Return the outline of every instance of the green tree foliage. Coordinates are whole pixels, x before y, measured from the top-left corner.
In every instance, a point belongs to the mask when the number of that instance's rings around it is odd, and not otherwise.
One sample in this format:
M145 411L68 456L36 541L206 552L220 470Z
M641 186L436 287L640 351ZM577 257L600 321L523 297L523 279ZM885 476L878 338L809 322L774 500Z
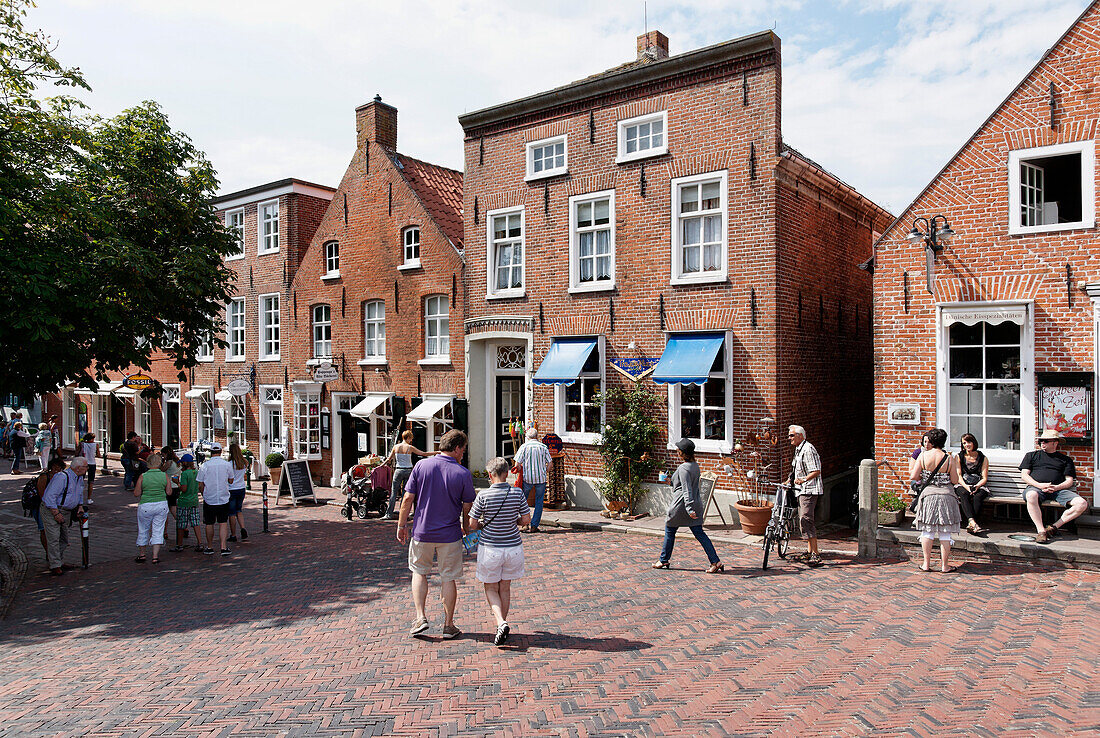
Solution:
M598 483L598 490L606 499L628 502L631 511L645 494L644 480L662 466L656 447L661 430L655 419L661 398L640 382L627 389L612 387L602 394L599 401L605 403L610 417L596 444L601 454L605 481Z
M232 292L232 272L224 267L223 258L234 244L209 205L218 185L213 167L185 135L172 129L164 114L154 102L145 102L109 120L88 116L79 100L70 95L42 96L44 91L90 90L78 69L64 68L53 56L48 37L23 27L30 0L0 0L0 293L4 319L0 321L0 392L31 393L51 391L63 383L135 365L148 369L152 360L170 360L180 370L192 365L203 336L221 333L220 310Z

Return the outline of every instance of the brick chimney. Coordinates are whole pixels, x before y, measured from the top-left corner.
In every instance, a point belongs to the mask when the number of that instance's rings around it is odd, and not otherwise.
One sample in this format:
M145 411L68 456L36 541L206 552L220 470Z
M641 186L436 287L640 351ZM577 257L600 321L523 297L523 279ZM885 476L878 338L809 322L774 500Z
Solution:
M637 58L640 60L647 57L655 61L665 59L669 57L669 38L659 31L654 30L637 37Z
M366 141L372 141L392 150L396 150L397 136L397 109L383 102L379 94L372 101L356 108L357 147L362 147Z

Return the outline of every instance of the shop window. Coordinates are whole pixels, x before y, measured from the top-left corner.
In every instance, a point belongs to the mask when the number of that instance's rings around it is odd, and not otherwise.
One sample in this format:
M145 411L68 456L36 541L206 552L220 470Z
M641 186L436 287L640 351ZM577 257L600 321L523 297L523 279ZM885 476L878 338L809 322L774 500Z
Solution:
M279 202L277 199L265 203L261 203L258 207L258 219L259 223L258 232L259 237L258 254L264 254L275 253L279 251Z
M570 198L570 291L575 292L614 288L615 209L614 202L614 190Z
M316 460L321 458L320 397L320 389L315 390L303 390L294 392L294 446L295 458L301 459Z
M209 397L204 395L195 399L196 415L196 438L200 440L213 440L214 421L213 414L213 407Z
M526 147L527 157L527 180L560 175L567 173L567 136L560 136L528 143Z
M394 428L393 423L393 406L392 397L377 408L370 420L371 428L371 444L373 453L384 458L388 455L393 445Z
M245 397L239 396L232 399L229 404L228 411L228 416L227 431L232 434L232 439L243 447L246 446Z
M726 336L715 357L703 384L686 383L670 385L669 439L672 443L681 438L688 438L695 441L698 451L729 452L732 430L732 393L729 366L728 336Z
M67 448L72 447L74 443L79 444L78 436L81 436L80 432L79 417L79 406L82 400L79 396L76 396L73 390L64 390L64 399L65 411L64 415L65 421L64 435L62 441L62 445ZM75 446L79 450L79 445Z
M604 421L604 407L599 401L599 394L603 388L604 378L603 341L597 339L596 346L589 354L579 373L576 381L567 385L559 385L555 387L555 397L556 413L555 426L563 440L578 443L594 443L600 434Z
M144 439L148 439L152 437L151 428L151 409L149 400L136 395L134 402L136 423L135 432Z
M492 213L487 216L489 253L487 296L491 298L498 297L516 297L524 295L524 213L523 208L505 212Z
M727 275L726 172L672 180L672 282L677 285L725 280Z
M667 126L667 111L619 121L617 128L618 136L617 162L619 163L667 153L668 149L666 132Z
M1088 141L1009 152L1009 233L1020 234L1095 227L1094 178L1094 142Z
M983 321L969 325L963 322L954 322L946 328L947 344L947 404L949 444L957 446L962 435L969 432L977 436L981 449L1021 449L1022 327L1014 322L991 323Z

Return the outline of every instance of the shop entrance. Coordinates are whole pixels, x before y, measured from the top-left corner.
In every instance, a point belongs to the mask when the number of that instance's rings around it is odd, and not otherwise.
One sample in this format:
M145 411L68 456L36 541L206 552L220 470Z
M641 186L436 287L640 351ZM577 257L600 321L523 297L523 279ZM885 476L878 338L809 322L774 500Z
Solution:
M496 401L497 415L496 419L497 439L496 449L498 455L510 460L516 453L518 439L513 439L510 430L510 423L515 420L523 420L524 416L523 400L524 396L524 377L498 377L496 384Z
M358 463L358 458L368 452L359 448L359 433L367 431L366 424L352 416L346 411L339 411L341 439L340 447L341 461L340 472L341 476L349 469Z
M127 430L126 425L126 409L125 402L116 396L112 395L107 399L110 404L110 443L109 448L116 449L124 442ZM149 438L141 439L153 446L153 439Z

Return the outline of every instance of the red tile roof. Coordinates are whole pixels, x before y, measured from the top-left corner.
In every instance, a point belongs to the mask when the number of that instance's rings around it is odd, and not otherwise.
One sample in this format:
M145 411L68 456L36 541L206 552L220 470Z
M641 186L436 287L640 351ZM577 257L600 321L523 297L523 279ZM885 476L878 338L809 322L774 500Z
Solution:
M457 249L463 249L462 189L463 185L463 173L409 157L395 152L392 156L394 162L432 217Z

